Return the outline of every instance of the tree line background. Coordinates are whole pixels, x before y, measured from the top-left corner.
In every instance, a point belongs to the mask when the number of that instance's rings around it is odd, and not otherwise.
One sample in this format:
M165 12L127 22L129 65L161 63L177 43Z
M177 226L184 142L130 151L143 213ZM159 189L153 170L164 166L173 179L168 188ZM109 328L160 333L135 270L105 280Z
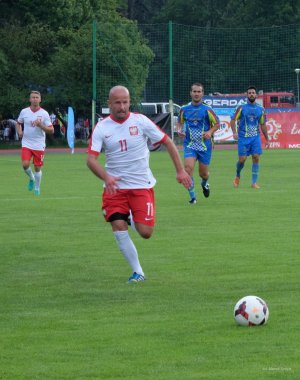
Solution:
M152 80L152 86L147 82L157 55L156 49L162 38L150 44L149 29L146 25L157 25L156 30L166 33L161 25L167 25L169 21L187 26L204 28L205 33L215 29L220 33L226 33L226 29L242 29L248 44L242 46L238 54L245 54L245 60L255 73L257 63L266 46L271 46L276 38L277 28L284 25L292 25L290 39L299 39L300 17L300 0L155 0L43 0L1 0L0 6L0 114L5 118L18 115L19 110L28 103L28 96L31 89L41 90L43 100L43 106L50 111L57 107L66 108L69 104L75 108L77 115L89 115L91 111L92 91L92 22L95 18L100 25L107 26L97 45L97 81L102 100L106 97L106 89L112 84L108 74L116 63L112 59L112 48L119 53L119 59L125 67L118 69L126 71L126 80L131 84L131 88L137 98L145 96L145 89L151 89L151 96L155 97L155 91L161 91ZM204 72L216 80L216 91L223 73L222 69L230 65L225 56L215 52L211 62L218 60L219 71L215 71L215 66L207 64ZM273 28L272 36L267 37L261 51L255 51L256 43L255 32L256 28ZM201 55L190 68L180 69L182 80L188 81L194 68L201 63ZM157 62L156 73L159 79L160 64L165 70L167 54L163 62ZM167 96L168 92L168 79L166 75L162 80ZM282 49L284 55L293 54L284 43ZM200 50L206 49L209 53L209 46L199 46ZM233 84L228 82L228 90L233 90ZM262 59L270 59L266 53ZM189 38L195 38L192 32Z

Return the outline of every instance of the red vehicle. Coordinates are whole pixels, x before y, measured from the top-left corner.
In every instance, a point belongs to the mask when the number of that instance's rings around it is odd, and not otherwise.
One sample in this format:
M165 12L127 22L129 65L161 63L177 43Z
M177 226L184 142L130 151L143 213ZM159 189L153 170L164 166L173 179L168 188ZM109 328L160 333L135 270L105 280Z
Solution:
M295 95L291 92L265 92L267 93L262 93L258 95L258 99L262 99L262 105L266 108L289 108L296 107L296 100Z

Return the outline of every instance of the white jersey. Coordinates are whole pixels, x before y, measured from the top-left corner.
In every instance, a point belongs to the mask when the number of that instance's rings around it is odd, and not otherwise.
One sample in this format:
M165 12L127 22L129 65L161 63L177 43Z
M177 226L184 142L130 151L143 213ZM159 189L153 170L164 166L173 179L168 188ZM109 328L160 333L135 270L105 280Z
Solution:
M141 114L133 113L129 113L128 118L122 122L116 121L110 116L98 122L94 129L89 148L89 154L99 155L103 147L105 151L106 161L105 167L108 174L115 177L119 177L122 179L118 183L119 189L138 189L151 188L155 185L156 181L149 167L149 158L150 154L147 143L148 137L153 145L161 143L167 139L167 135L147 117Z
M22 141L22 146L34 150L45 150L45 146L46 134L43 130L35 125L36 120L40 118L44 125L48 127L52 125L48 112L42 108L40 108L34 111L29 107L22 109L17 121L21 124L24 124L24 129Z

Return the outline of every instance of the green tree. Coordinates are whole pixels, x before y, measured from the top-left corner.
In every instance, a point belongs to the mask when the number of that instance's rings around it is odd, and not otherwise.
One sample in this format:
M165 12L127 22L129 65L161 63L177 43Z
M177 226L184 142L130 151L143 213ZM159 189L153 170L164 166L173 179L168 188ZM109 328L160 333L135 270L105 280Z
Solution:
M161 12L156 19L161 22L166 22L171 20L177 23L188 25L196 25L200 27L244 27L242 28L281 26L300 22L300 0L202 0L198 1L190 0L167 0Z
M22 26L38 23L40 24L47 25L53 30L57 30L60 28L66 28L77 29L94 17L107 17L109 13L112 17L118 10L123 2L122 0L108 0L104 1L90 0L42 0L1 0L1 7L2 11L0 16L8 23L12 23L16 21Z
M128 21L123 20L123 23L99 23L98 27L99 33L98 55L100 59L98 59L98 73L101 73L98 78L98 88L101 90L98 96L102 105L106 101L109 88L112 84L122 84L126 86L130 89L132 99L135 103L139 101L147 79L149 66L153 59L153 54L150 48L147 46L146 41L142 36L136 24Z
M6 25L0 29L0 35L3 67L0 72L0 84L2 89L0 97L0 108L4 109L8 112L15 115L18 108L28 102L28 94L30 89L34 88L45 92L47 88L48 76L47 64L49 55L53 50L53 43L55 39L54 33L46 27L38 25L22 27L18 25Z
M261 0L230 0L227 4L226 11L222 17L222 23L224 26L249 28L258 27L272 27L300 23L300 0L269 0L265 1Z
M89 114L91 107L92 85L92 20L97 18L99 26L106 24L110 27L102 31L107 40L99 38L98 51L100 58L98 65L103 68L98 73L99 88L103 88L102 84L106 82L105 91L114 84L116 79L120 80L122 76L106 76L110 71L113 60L112 51L118 62L117 69L125 73L134 94L139 94L144 86L146 80L148 67L152 58L152 54L138 30L136 23L128 20L121 15L119 11L124 4L122 0L109 0L102 2L95 0L60 0L54 1L46 0L42 2L35 0L4 0L1 5L3 10L0 26L0 60L1 64L0 75L1 94L0 99L0 110L5 109L12 114L16 115L22 106L28 103L28 94L30 89L38 89L42 92L44 108L53 109L58 106L73 105L78 113Z
M255 84L264 91L279 90L291 90L295 87L294 68L299 66L299 8L299 0L275 0L271 1L253 0L227 0L223 1L213 0L204 0L196 2L189 0L168 0L156 20L166 24L169 20L173 20L173 54L174 100L180 103L186 101L189 83L196 81L203 81L207 92L243 92L249 83ZM162 72L162 80L166 81L166 75L168 74L167 33L165 39L157 39L157 30L161 25L153 25L152 31L150 26L143 26L156 53L155 66L150 68L150 76L147 82L147 94L161 94L156 80ZM163 89L168 87L164 84Z
M124 16L129 19L135 20L139 23L151 23L160 12L162 8L165 4L167 0L124 0L124 5L121 11Z
M195 25L201 27L215 27L220 26L220 21L226 12L226 8L229 0L203 0L199 1L189 0L167 0L166 3L161 12L155 19L159 22L167 22L171 20L177 23L188 25Z

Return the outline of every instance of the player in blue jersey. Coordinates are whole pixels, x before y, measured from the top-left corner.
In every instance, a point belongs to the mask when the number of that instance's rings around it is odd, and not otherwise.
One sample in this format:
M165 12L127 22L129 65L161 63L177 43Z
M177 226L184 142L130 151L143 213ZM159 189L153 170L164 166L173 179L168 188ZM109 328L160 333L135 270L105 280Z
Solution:
M234 139L238 140L238 154L239 158L236 164L236 176L233 182L235 188L239 187L241 171L243 168L246 160L249 155L252 155L252 181L251 188L258 189L260 188L257 182L259 170L259 161L262 150L260 134L260 128L266 140L266 148L270 147L269 146L265 111L263 107L256 103L257 93L255 86L250 86L247 90L248 103L243 105L238 106L231 120L231 126Z
M192 204L196 204L197 200L195 190L193 174L194 168L197 160L199 163L199 175L201 178L201 184L204 196L207 198L210 194L210 189L208 181L209 177L209 166L211 159L213 143L212 141L214 132L219 128L220 124L219 120L211 107L203 103L202 100L204 93L204 86L200 83L195 83L191 86L190 95L192 100L189 104L182 106L178 118L177 129L179 136L184 137L184 157L185 169L192 178L192 185L188 190L190 198L189 203Z

